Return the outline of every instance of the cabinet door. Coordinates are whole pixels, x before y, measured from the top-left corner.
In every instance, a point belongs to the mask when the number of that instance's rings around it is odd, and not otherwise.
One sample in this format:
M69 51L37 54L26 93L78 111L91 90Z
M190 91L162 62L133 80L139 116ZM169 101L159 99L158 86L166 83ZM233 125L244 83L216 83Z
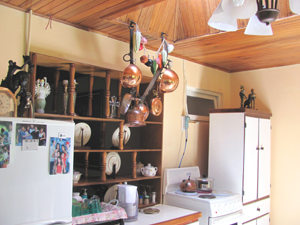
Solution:
M269 214L268 214L266 215L265 215L257 219L257 224L255 225L269 225Z
M261 198L270 195L270 142L270 119L259 119L259 160L258 171L259 169L258 178L258 198Z
M245 131L245 136L244 159L244 166L243 189L244 193L243 198L243 203L246 203L257 199L257 186L258 178L257 180L258 166L258 149L257 151L258 143L258 118L249 117L245 117L246 126Z

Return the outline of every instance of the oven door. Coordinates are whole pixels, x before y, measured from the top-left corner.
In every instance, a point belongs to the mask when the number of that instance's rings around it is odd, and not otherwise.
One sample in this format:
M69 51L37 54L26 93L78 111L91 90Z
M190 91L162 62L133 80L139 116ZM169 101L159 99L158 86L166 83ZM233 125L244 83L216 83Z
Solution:
M241 209L240 211L226 215L218 217L210 218L209 219L209 225L242 225L242 218L243 214Z

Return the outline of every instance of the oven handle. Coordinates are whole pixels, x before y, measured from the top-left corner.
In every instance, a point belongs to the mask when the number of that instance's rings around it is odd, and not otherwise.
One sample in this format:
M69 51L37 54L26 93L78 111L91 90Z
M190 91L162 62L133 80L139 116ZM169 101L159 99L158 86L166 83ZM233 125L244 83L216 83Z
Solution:
M244 215L244 214L241 209L240 211L227 215L225 215L218 217L213 218L209 218L209 225L242 225L242 218Z

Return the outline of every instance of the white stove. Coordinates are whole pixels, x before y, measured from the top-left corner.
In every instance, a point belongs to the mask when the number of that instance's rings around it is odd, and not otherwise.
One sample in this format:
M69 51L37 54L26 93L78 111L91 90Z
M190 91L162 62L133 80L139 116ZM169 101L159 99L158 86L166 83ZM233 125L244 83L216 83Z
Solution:
M170 205L183 208L202 212L202 216L199 220L199 224L204 225L241 225L242 209L242 197L238 194L232 193L229 191L218 191L214 190L213 193L186 193L180 191L180 184L183 179L187 179L190 173L190 179L194 179L201 176L200 175L199 167L185 167L181 168L177 168L165 169L164 178L164 204Z

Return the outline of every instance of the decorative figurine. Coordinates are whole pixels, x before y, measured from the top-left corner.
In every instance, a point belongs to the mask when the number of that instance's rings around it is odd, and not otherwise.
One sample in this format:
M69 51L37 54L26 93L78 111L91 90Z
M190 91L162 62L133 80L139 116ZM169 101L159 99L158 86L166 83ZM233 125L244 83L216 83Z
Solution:
M248 98L245 102L244 104L244 108L248 107L247 108L255 109L255 100L256 96L255 95L254 90L252 87L251 92L248 96ZM251 103L253 102L254 104Z
M120 102L117 102L117 98L116 96L112 96L111 99L111 101L109 103L111 107L111 113L109 117L110 118L115 118L116 116L116 108L119 107L120 107Z
M63 110L64 108L63 114L66 115L67 115L68 98L69 94L68 96L68 90L67 92L68 86L68 80L63 80L64 89L63 100Z
M255 109L255 103L256 95L253 88L252 90L251 88L251 90L252 96L251 94L252 102L252 109L256 110Z
M247 98L245 94L245 91L244 86L241 85L241 88L239 89L241 89L239 94L241 99L241 108L245 107L244 106L244 99L248 99Z
M76 79L74 79L74 92L73 97L74 95L73 99L74 105L74 115L77 116L77 114L75 112L76 98L77 94L75 90L76 89L76 85L78 85L78 82L77 84Z
M45 76L44 78L40 80L40 79L37 80L35 86L35 94L36 98L35 105L35 111L39 113L44 113L44 109L46 105L46 97L50 94L51 90L49 83L48 84L47 79Z
M20 97L20 103L18 107L18 114L17 112L18 117L22 117L26 109L25 107L27 103L28 94L32 95L31 94L27 92L28 86L28 82L29 76L33 70L34 66L31 62L29 56L27 56L23 55L24 64L21 67L11 60L8 61L9 65L7 75L5 79L1 81L1 82L0 86L8 88L11 91L16 95L16 98ZM26 71L19 71L15 74L16 70L21 70L26 66L24 65L28 65L28 69L26 73ZM18 93L15 92L19 89Z

